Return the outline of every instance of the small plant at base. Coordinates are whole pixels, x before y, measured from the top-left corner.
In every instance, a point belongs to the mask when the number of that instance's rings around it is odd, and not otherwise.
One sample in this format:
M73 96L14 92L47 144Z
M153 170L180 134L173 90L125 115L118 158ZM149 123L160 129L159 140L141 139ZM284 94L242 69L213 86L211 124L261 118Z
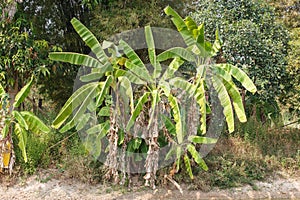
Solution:
M19 111L15 108L18 108L28 95L33 82L33 76L30 81L24 86L16 96L12 105L9 105L8 100L8 95L5 91L1 84L0 87L1 106L2 112L2 126L0 132L0 161L1 169L8 169L11 175L15 159L14 149L12 137L17 137L19 147L23 158L26 164L27 160L28 162L26 150L27 138L27 134L31 133L38 134L39 132L48 133L52 130L47 126L36 116L32 113L28 111Z

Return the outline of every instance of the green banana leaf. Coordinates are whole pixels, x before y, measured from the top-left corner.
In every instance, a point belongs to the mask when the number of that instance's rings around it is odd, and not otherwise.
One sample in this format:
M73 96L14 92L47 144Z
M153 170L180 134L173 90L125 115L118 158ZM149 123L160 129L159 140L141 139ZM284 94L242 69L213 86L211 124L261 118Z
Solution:
M151 28L150 26L146 26L145 29L145 34L146 42L148 49L148 53L150 61L154 69L153 73L153 77L154 79L159 77L161 73L162 69L160 64L157 59L155 49L155 45L152 33Z
M187 149L190 153L195 161L203 170L207 171L208 169L208 167L205 162L199 154L194 145L190 144L188 144L187 147Z
M14 127L14 131L18 138L18 145L22 153L23 158L26 164L27 160L28 161L27 157L26 148L27 138L27 134L26 130L21 127L20 124L16 123Z
M143 94L139 99L131 116L126 126L126 131L128 132L130 129L134 124L136 119L139 115L141 112L143 108L143 106L148 100L148 98L150 94L151 93L147 92Z
M15 98L15 103L14 101L13 107L15 107L15 108L20 106L20 105L25 99L29 94L31 87L33 83L33 75L30 80L17 94Z
M81 113L82 114L84 113L87 107L91 100L95 97L96 91L96 90L99 86L99 83L95 82L84 85L84 86L81 87L73 93L71 97L70 97L62 108L57 116L54 120L52 124L52 128L59 129L61 126L69 117L76 108L78 108L76 114L77 112L76 116ZM73 119L74 121L74 116Z
M13 111L12 112L13 117L17 120L17 121L20 125L21 126L26 130L28 130L28 126L25 120L21 114L21 113L15 110Z
M176 135L178 144L182 144L184 139L184 128L183 124L180 110L177 99L173 96L170 94L168 98L169 103L173 112L174 122L175 120Z
M230 133L232 133L234 130L234 118L231 101L230 97L224 85L222 80L220 80L217 76L213 76L212 79L213 86L215 89L218 95L218 98L223 108L223 113L225 117L228 127Z
M39 133L41 132L46 133L50 133L51 129L45 124L44 123L44 122L31 112L29 111L21 111L20 113L25 120L28 125L28 129L32 132L35 133Z
M100 61L103 65L104 64L108 63L108 59L106 55L99 42L89 29L86 28L80 21L75 18L74 17L71 21L71 23L76 31L85 43L88 47L89 46L92 51Z

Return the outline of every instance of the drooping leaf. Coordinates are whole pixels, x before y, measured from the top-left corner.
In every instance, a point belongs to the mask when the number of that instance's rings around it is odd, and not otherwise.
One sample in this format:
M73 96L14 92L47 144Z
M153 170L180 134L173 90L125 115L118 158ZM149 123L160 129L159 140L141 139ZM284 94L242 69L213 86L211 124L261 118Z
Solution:
M243 102L237 87L235 85L233 81L227 82L229 81L223 80L225 86L227 90L229 95L230 95L235 112L240 122L246 122L247 120L247 119L244 108Z
M101 154L102 148L102 138L100 133L98 136L97 134L96 140L94 142L93 150L92 150L93 152L92 153L96 160Z
M195 161L203 170L207 171L208 169L208 167L205 162L199 154L196 149L194 145L190 144L188 144L187 147L187 149L190 153Z
M176 128L171 119L165 115L163 114L161 114L162 118L162 119L164 122L164 124L170 134L174 136L176 135Z
M2 133L2 138L5 138L7 135L9 131L10 123L5 123L5 124L2 130L1 135Z
M71 120L70 119L70 123L74 122L74 125L79 123L80 121L81 123L81 118L84 114L86 111L88 107L94 99L97 93L98 87L98 85L94 85L94 87L91 87L90 91L87 94L82 100L81 105L79 105L75 110L73 106L73 116ZM96 105L98 105L97 102Z
M100 61L103 65L104 64L108 62L108 59L99 42L96 38L89 30L89 29L84 26L80 21L75 18L74 17L71 21L71 23L76 31L80 36L82 39L86 44L86 45L90 47L92 51Z
M20 105L25 99L28 95L30 91L31 85L32 87L33 79L33 75L30 80L17 94L15 98L15 101L13 105L15 108L20 106Z
M185 60L189 62L195 62L195 58L193 54L191 52L184 48L180 47L176 47L169 49L163 52L157 56L157 60L161 62L172 58L179 58Z
M178 172L180 168L180 161L182 154L182 152L183 150L181 145L177 145L179 146L176 146L176 171Z
M171 148L168 152L165 157L165 160L169 160L170 159L172 155L176 153L176 148L175 147L171 147Z
M51 130L44 122L31 112L29 111L21 111L20 113L23 117L28 125L28 129L34 133L38 133L42 132L45 133L49 133Z
M124 129L123 131L122 129L118 131L118 145L124 144L123 143L125 138L125 134Z
M130 70L130 71L141 79L145 81L152 82L153 82L153 80L148 71L146 68L147 67L140 67L132 63L131 61L127 60L125 64L125 67Z
M191 164L190 165L190 160L187 154L184 154L184 161L186 169L191 179L195 179L194 178L192 171Z
M131 116L128 122L126 127L126 131L129 131L130 129L133 125L136 119L139 115L141 112L143 108L143 106L148 100L148 98L150 94L151 93L147 92L143 94L139 99Z
M182 144L184 137L184 129L181 115L180 110L178 103L177 98L173 96L170 94L168 98L169 103L173 112L174 122L175 120L176 134L178 144Z
M105 122L96 125L92 127L86 131L87 135L87 136L84 142L85 147L94 157L96 159L100 156L102 149L102 139L105 137L109 130L109 125L110 127L109 121L105 121Z
M213 66L212 69L213 74L216 75L220 76L227 81L227 82L232 81L232 77L230 73L223 68L218 66Z
M254 93L257 91L256 87L252 81L247 75L246 73L237 67L233 65L229 64L217 64L217 66L222 68L228 72L230 74L238 81L242 84L244 88L248 90L249 92Z
M107 133L109 129L109 121L105 121L105 122L96 125L87 130L86 133L89 135L95 134L100 135L100 138L103 138Z
M149 130L152 125L153 125L152 122L154 120L159 120L154 118L154 117L156 113L156 107L159 101L160 101L159 92L157 89L155 89L151 92L152 99L151 103L152 101L150 116L149 123L147 129Z
M86 113L84 114L80 117L78 122L76 126L76 130L79 131L83 129L87 124L87 123L90 119L91 117L91 113Z
M27 160L26 146L27 140L27 134L26 130L21 127L20 124L16 123L14 127L14 131L18 138L18 145L22 153L23 158L26 164Z
M169 95L171 91L170 85L169 82L165 81L163 78L159 80L159 86L162 90L165 96L169 96Z
M12 110L12 114L13 116L17 121L20 125L21 126L26 130L28 130L28 126L25 120L22 115L18 111L14 110L13 112Z
M169 81L171 85L175 86L175 87L183 90L187 92L187 94L188 94L192 97L194 95L195 91L195 85L192 84L182 78L178 77L174 77L176 78L173 78Z
M225 117L228 127L230 133L234 131L234 117L230 97L223 83L218 77L214 76L213 75L212 80L213 86L215 89L218 95L218 98L223 108L223 113Z
M200 108L200 115L201 113L200 119L200 123L201 123L200 127L202 134L204 134L206 133L206 129L207 109L207 105L205 93L204 79L200 79L199 85L197 89L196 90L194 97L195 97L196 101Z
M90 102L95 96L97 87L98 87L98 83L96 82L92 82L94 83L89 83L85 85L84 85L74 92L70 98L67 101L55 119L52 124L53 127L57 129L61 127L61 126L67 119L72 113L76 108L78 108L76 112L74 115L74 117L77 112L77 117L79 113L83 114L84 113L87 107Z
M109 129L109 121L106 121L106 122L99 124L96 125L92 127L86 131L87 135L86 140L85 138L84 145L85 147L94 157L96 159L100 156L102 149L102 140L105 136L107 133Z

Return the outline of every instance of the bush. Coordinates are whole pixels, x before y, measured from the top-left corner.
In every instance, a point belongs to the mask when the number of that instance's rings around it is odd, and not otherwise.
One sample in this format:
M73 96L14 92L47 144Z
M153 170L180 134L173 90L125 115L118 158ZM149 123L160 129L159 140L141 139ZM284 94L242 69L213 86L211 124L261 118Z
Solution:
M281 24L277 23L274 11L274 9L261 1L252 0L246 1L235 0L231 1L222 0L218 1L205 0L197 2L197 11L191 14L198 22L205 22L207 35L210 39L214 38L214 30L218 27L224 43L222 47L222 51L217 58L217 62L227 62L235 64L244 69L253 80L258 89L258 93L249 98L249 104L261 108L265 116L271 113L273 118L274 113L280 112L276 103L277 97L285 96L290 85L289 77L286 71L287 66L287 62L289 35L288 30ZM273 110L263 110L265 105L275 105Z

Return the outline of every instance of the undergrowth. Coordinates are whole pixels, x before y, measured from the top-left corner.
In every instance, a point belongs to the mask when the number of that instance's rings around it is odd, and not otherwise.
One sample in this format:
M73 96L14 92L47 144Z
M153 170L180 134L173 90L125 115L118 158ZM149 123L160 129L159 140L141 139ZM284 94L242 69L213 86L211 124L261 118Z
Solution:
M230 135L226 133L222 134L213 150L204 158L209 168L206 172L199 167L195 163L191 163L195 177L192 181L184 169L175 174L174 178L178 183L187 185L189 189L200 189L206 191L210 191L213 187L226 188L241 186L245 184L251 184L255 190L254 180L264 180L269 177L272 177L279 171L295 176L300 176L300 129L271 127L267 124L263 124L257 121L250 119L247 123L238 125L236 131ZM51 133L51 135L35 137L28 137L28 163L23 163L20 159L16 161L20 163L23 173L28 174L32 174L39 168L54 168L58 170L61 177L72 178L87 183L97 183L102 182L105 173L101 163L88 154L78 135L71 132L67 134ZM163 184L163 175L169 173L171 166L160 170L157 182ZM17 158L20 157L21 152L16 151Z
M196 167L193 168L197 178L193 180L186 179L187 175L183 172L176 176L177 181L187 183L191 189L196 189L209 190L213 187L226 188L241 186L245 184L251 184L255 189L254 180L264 180L269 177L273 177L278 171L294 176L299 176L300 162L300 130L296 129L280 127L271 127L267 124L263 124L257 121L251 119L245 124L240 124L235 132L230 135L223 134L219 140L215 147L205 159L209 168L210 169L206 172Z

